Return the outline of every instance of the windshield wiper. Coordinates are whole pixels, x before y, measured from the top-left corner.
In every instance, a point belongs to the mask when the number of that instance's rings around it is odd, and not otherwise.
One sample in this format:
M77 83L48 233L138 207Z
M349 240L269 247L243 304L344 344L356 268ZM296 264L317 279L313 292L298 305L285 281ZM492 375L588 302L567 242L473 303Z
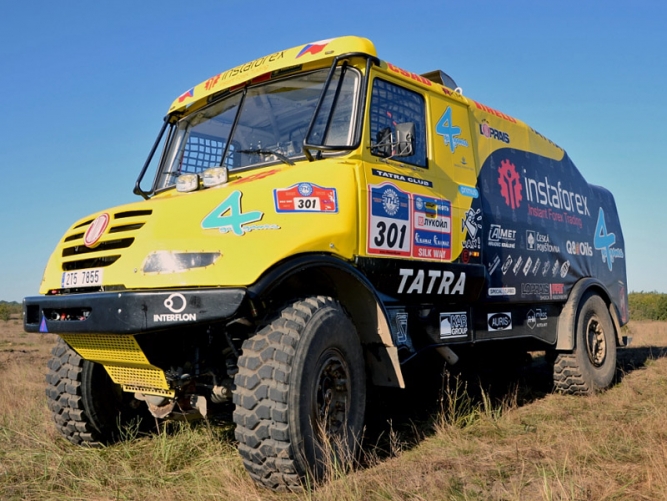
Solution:
M259 149L252 149L236 150L237 153L239 153L265 155L267 156L272 155L274 156L283 162L289 165L296 165L290 158L283 154L278 152L266 149L262 149L258 148Z

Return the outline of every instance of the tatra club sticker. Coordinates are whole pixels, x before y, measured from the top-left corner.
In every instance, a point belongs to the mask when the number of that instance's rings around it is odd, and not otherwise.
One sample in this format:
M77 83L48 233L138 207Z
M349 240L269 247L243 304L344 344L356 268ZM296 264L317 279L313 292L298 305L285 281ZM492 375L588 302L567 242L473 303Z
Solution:
M90 248L95 247L105 232L109 224L110 218L109 213L103 213L93 221L84 234L84 245Z

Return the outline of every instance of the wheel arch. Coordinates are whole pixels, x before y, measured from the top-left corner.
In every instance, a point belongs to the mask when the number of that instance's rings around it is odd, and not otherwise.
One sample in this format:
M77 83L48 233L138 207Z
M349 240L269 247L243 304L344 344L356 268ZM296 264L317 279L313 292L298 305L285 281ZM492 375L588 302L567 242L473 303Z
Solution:
M350 317L356 329L364 350L367 369L372 383L381 386L405 387L398 357L398 352L393 340L386 310L376 290L364 275L348 262L334 256L325 254L305 254L292 257L275 265L264 273L257 282L248 288L249 295L255 301L265 305L273 303L283 303L288 300L311 295L328 295L338 300Z
M558 324L557 335L556 350L561 351L569 351L575 349L575 333L578 308L581 301L587 292L594 292L601 297L607 306L614 327L617 346L621 346L624 344L621 334L621 325L617 310L614 306L611 296L605 286L598 280L591 277L580 279L573 287L559 317Z

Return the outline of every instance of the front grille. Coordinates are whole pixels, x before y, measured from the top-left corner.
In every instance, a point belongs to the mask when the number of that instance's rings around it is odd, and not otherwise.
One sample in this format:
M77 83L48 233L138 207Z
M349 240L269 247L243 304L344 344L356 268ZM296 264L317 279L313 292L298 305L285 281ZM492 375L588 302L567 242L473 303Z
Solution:
M86 247L85 245L81 245L65 248L62 253L62 257L67 257L74 256L96 252L102 252L112 250L127 248L134 242L134 238L124 238L126 239L110 240L105 241L93 248Z
M94 268L105 267L109 266L118 260L122 256L118 255L108 256L80 260L67 262L63 262L62 267L63 271L70 271L84 269Z
M93 248L86 247L83 242L85 232L93 221L93 219L87 220L73 227L63 238L63 243L68 244L63 249L61 255L64 259L62 265L62 271L68 271L109 266L122 257L122 253L118 253L119 250L127 249L134 243L136 235L146 223L148 218L152 213L151 209L143 210L127 210L112 214L112 223L98 245Z

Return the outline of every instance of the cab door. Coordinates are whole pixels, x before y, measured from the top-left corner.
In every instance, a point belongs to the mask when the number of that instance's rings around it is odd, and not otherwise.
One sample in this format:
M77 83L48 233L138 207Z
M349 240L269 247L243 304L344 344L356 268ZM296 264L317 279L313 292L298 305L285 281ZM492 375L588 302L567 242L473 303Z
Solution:
M441 169L435 168L428 136L432 134L428 111L428 89L376 67L371 74L366 110L364 134L362 199L360 206L367 208L362 217L359 241L367 243L360 251L368 256L409 258L430 261L449 262L452 258L452 200L444 195L445 180ZM399 128L409 124L414 128L411 154L400 153L401 148L397 143Z

